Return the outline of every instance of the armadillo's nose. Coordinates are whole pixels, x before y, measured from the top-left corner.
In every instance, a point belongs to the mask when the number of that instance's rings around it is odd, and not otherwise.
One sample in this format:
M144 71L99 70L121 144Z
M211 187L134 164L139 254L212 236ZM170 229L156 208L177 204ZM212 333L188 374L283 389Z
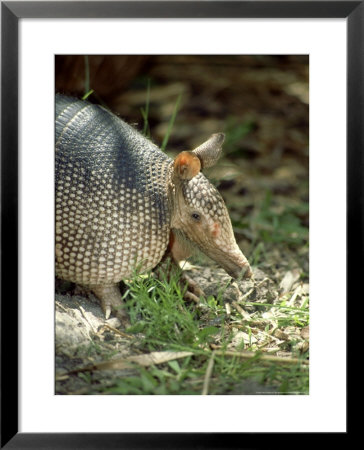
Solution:
M245 263L241 265L225 264L227 265L221 265L232 278L237 279L251 278L253 275L253 273L250 266L248 262Z
M235 248L226 250L216 249L210 253L205 252L206 254L217 262L232 278L237 279L251 278L253 274L250 266L248 261L237 245Z
M235 279L251 278L253 274L250 266L248 261L237 245L233 249L229 250L225 253L225 257L220 263L229 275Z

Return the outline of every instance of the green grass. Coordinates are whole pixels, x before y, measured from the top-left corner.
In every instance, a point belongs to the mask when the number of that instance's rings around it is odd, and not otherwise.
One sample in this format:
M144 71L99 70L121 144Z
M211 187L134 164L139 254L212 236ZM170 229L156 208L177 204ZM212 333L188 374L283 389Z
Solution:
M86 92L82 98L82 100L87 100L88 97L94 93L94 91L95 90L91 89L90 90Z
M172 130L180 105L182 97L182 92L177 98L172 115L169 122L166 134L160 147L162 151L165 151Z
M90 85L90 75L89 60L88 55L84 55L85 71L85 80L84 84L85 86L84 88L85 92L85 96L91 90ZM83 99L85 99L84 97Z
M156 341L169 342L175 344L185 344L192 345L198 330L198 323L194 322L193 311L189 310L183 300L183 292L177 283L175 279L169 283L148 277L135 277L131 283L128 283L128 289L125 295L128 297L126 304L131 317L132 328L127 330L128 333L143 333L146 342ZM151 345L150 349L155 351L159 347Z
M282 206L278 211L274 204L271 192L267 191L264 199L256 215L251 218L250 226L255 234L256 241L277 244L283 244L295 247L299 247L307 244L308 238L308 228L301 223L300 215L308 213L308 203L301 203L294 206Z
M145 106L140 109L144 124L143 126L143 130L142 134L148 138L150 138L149 116L150 106L150 99L151 81L148 77L147 82L146 95L146 99ZM168 124L167 130L160 147L161 151L165 151L173 128L175 122L182 98L182 93L178 95L175 103L173 111Z
M142 134L148 138L150 138L150 130L148 118L149 114L150 102L150 88L151 80L149 79L148 78L147 83L146 103L144 108L141 108L141 112L144 122L143 130Z
M136 276L127 283L127 289L124 295L130 316L132 325L126 332L135 335L138 350L141 354L156 351L190 351L193 355L166 363L144 367L135 366L130 374L119 378L103 392L107 394L159 394L200 395L204 385L208 366L213 354L214 364L208 387L209 394L250 393L261 390L266 392L308 394L308 367L300 363L292 364L264 360L265 355L247 341L232 350L230 346L234 335L233 326L237 325L252 336L249 321L245 321L236 313L232 314L229 321L220 321L219 325L210 325L216 317L223 318L226 314L221 298L210 297L202 302L202 311L198 306L187 303L183 300L184 289L178 284L178 272L167 279L159 280L151 276ZM288 311L286 319L293 324L296 316L304 323L307 311L274 304L281 312ZM238 356L245 344L245 350L253 352L254 358L245 359ZM259 307L266 309L272 305L258 303ZM218 346L220 350L214 353L213 346ZM249 392L249 386L253 383L253 392ZM256 306L253 301L245 305ZM304 360L307 355L301 355L300 359ZM252 319L257 320L257 314Z
M224 131L225 133L224 151L224 155L227 155L232 158L242 156L241 145L245 136L249 134L254 128L255 124L251 121L240 121L238 117L227 117Z

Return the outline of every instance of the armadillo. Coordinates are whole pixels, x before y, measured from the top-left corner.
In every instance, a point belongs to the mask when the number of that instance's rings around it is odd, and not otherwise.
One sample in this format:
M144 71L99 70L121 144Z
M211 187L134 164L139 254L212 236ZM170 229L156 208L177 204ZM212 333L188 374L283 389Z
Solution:
M131 277L136 269L140 272L146 272L155 268L168 251L176 262L189 256L189 247L196 247L215 261L233 277L250 277L252 272L247 260L236 243L227 209L221 195L200 170L212 166L220 156L224 137L222 133L214 134L204 143L192 151L183 151L173 160L139 132L104 107L80 100L56 94L55 155L56 203L55 238L56 274L59 278L73 282L89 289L100 299L106 317L121 308L122 300L118 285L121 280Z

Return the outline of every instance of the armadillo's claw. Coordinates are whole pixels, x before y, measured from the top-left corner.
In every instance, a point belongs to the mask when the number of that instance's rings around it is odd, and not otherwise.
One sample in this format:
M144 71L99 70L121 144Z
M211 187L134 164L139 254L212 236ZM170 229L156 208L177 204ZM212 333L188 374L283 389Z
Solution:
M184 295L184 299L187 301L192 301L196 303L196 304L200 304L200 297L206 297L203 291L195 281L193 280L184 272L181 273L181 269L179 263L173 258L173 254L171 260L167 255L166 257L154 272L158 278L162 280L165 279L170 280L173 275L177 272L179 276L178 282L183 290L187 284L187 289Z
M195 303L196 307L200 310L208 310L207 305L201 302L201 297L207 298L204 292L200 287L197 282L190 278L186 273L182 273L179 282L185 287L187 283L187 289L183 297L185 301L190 301Z
M186 273L182 273L181 277L180 278L180 282L185 286L187 283L187 290L185 294L184 295L185 300L191 300L199 304L200 302L200 297L205 297L205 293L203 291L195 281L189 277Z
M186 293L184 295L184 300L189 301L191 301L197 304L200 304L200 298L198 297L194 294L192 292L186 291Z
M112 311L115 315L121 322L124 327L130 326L129 317L127 313L124 309L124 303L123 303L119 288L117 285L98 285L92 287L92 290L97 297L100 301L106 320L109 319Z
M104 311L106 321L108 319L109 319L111 312L111 307L108 305L106 305L102 303L102 307Z

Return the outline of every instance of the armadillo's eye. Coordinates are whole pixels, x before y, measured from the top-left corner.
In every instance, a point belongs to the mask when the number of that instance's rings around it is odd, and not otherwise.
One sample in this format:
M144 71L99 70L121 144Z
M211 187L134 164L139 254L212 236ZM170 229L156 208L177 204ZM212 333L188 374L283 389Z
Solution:
M201 218L199 214L197 213L192 213L191 216L195 221L200 221L200 217Z

